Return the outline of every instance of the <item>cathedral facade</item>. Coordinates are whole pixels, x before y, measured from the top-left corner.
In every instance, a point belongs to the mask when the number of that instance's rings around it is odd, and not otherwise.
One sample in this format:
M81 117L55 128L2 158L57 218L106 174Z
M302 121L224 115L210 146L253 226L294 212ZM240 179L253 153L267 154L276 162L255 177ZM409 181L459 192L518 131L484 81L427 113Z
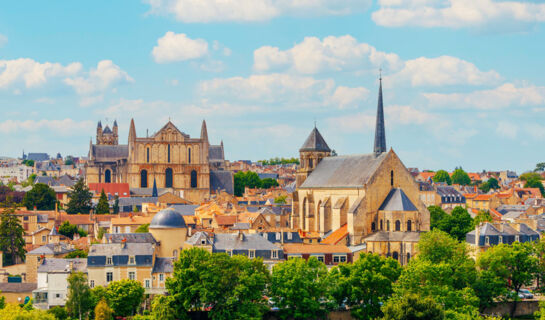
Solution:
M291 220L291 227L305 231L317 233L322 237L344 227L347 231L347 245L363 247L365 252L372 252L391 257L405 265L416 252L416 245L419 239L420 232L430 230L430 217L427 209L420 199L418 184L393 150L387 150L386 145L382 93L382 87L380 83L374 149L371 154L331 156L331 150L316 127L312 131L300 149L300 167L297 173L297 187L293 197L293 204Z
M86 167L86 183L128 183L131 189L152 188L154 184L159 188L166 188L171 190L187 200L197 203L209 198L211 192L222 190L228 191L232 190L233 177L231 172L224 170L225 166L223 143L219 145L210 145L205 120L202 124L200 137L193 138L181 131L170 121L154 134L148 137L137 137L134 120L131 121L127 145L118 145L118 129L116 121L111 130L107 125L103 130L100 121L97 126L96 144L90 144L89 161Z

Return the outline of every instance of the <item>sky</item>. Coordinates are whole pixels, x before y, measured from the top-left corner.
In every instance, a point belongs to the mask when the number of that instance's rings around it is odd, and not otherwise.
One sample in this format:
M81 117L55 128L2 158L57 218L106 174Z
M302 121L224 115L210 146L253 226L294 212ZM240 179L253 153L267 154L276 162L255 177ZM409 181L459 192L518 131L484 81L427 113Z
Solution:
M198 137L202 120L206 120L211 144L224 142L226 158L256 160L274 157L297 157L299 148L316 123L329 146L339 154L372 153L380 69L382 70L387 146L393 148L407 167L451 170L458 166L470 171L511 169L520 173L545 160L545 5L542 1L454 0L219 0L67 1L12 1L4 3L0 9L0 156L21 156L22 152L46 152L52 155L87 155L90 139L95 139L97 121L111 125L115 119L119 123L120 143L126 143L130 119L134 118L138 137L158 131L169 119L183 132Z

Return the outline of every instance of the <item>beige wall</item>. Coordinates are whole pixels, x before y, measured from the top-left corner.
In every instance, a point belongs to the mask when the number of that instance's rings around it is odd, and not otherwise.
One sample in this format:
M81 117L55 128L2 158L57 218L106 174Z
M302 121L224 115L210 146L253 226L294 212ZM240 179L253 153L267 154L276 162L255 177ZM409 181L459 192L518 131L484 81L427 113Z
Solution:
M187 228L177 228L173 229L165 228L149 228L149 231L158 242L160 242L156 249L156 257L170 257L179 256L180 251L183 249L184 244L187 239Z

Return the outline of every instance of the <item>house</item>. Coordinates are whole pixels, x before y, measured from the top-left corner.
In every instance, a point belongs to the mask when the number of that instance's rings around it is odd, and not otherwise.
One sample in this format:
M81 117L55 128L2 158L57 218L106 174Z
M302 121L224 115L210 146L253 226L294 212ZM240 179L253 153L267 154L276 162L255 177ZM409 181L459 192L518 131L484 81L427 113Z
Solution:
M44 259L53 258L63 258L69 253L75 250L71 245L64 243L50 243L35 249L31 251L27 252L25 264L26 264L26 278L27 282L33 283L37 283L37 269Z
M285 259L293 258L295 257L302 258L306 260L310 257L315 257L320 261L327 265L325 266L331 267L340 263L349 263L353 262L353 254L347 246L343 245L321 244L308 244L288 243L283 246Z
M42 309L48 309L54 306L64 306L66 302L68 293L68 277L74 272L87 272L87 259L82 259L78 258L74 259L67 259L45 258L38 267L37 272L37 287L33 292L33 303L35 308Z
M139 226L145 224L150 224L154 216L140 216L131 214L127 217L118 217L110 219L110 233L134 233Z
M478 210L487 211L491 209L496 208L500 205L500 200L493 194L463 194L466 199L466 205L468 209L476 209Z
M492 223L486 222L479 225L473 230L466 234L466 242L477 252L487 250L489 247L500 244L511 244L514 242L529 242L538 241L540 237L539 233L532 229L526 223L510 223L502 222Z
M27 298L32 298L33 294L33 290L35 290L38 284L34 283L22 282L17 283L9 282L4 283L0 283L0 288L1 296L5 297L7 303L20 304L25 302Z

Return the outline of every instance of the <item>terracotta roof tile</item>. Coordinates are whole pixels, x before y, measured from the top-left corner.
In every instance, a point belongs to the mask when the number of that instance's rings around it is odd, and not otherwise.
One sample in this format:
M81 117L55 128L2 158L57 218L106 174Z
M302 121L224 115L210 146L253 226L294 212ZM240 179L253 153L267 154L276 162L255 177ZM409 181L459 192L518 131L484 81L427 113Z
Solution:
M338 229L333 232L320 243L325 244L330 244L335 245L337 244L344 239L345 239L348 234L347 224L345 224L340 228Z
M313 244L291 243L285 243L283 246L285 253L290 254L302 254L325 253L349 253L351 252L347 246L342 245L320 244Z

